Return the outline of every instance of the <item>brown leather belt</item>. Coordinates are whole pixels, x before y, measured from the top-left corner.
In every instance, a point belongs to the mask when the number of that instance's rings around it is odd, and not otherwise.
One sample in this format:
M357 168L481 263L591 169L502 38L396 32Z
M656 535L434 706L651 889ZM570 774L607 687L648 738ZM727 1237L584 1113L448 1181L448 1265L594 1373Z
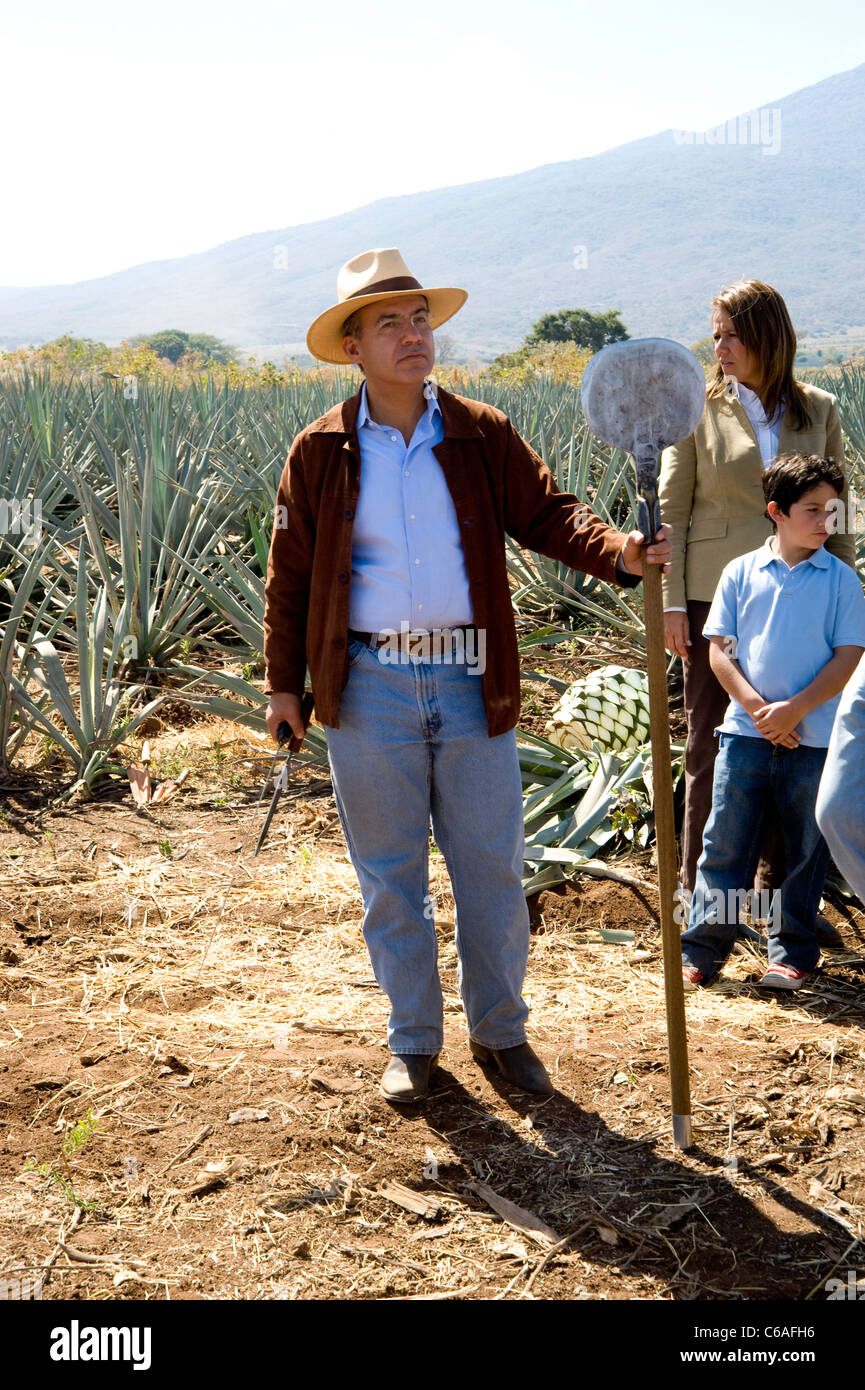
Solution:
M425 637L434 638L440 641L449 633L461 632L466 635L477 632L475 625L461 625L453 628L413 629L403 633L397 630L393 630L374 633L349 629L347 634L350 641L360 641L368 646L377 648L385 644L393 643L396 639L401 645L404 639L410 643L421 641Z

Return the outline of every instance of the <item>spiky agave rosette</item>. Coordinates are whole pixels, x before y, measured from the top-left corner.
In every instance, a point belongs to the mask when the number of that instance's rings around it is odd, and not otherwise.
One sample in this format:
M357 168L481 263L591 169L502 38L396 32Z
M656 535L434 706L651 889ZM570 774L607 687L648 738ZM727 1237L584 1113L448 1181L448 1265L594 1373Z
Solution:
M595 744L605 752L615 752L644 745L649 740L650 720L647 676L642 671L609 664L572 683L554 710L545 728L548 740L565 750L591 751Z

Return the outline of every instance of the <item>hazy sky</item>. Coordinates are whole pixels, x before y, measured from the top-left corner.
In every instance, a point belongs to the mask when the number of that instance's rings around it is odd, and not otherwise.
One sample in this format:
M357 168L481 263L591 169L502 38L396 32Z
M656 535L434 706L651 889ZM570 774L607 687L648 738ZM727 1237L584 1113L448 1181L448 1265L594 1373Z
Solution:
M666 128L700 130L865 61L865 17L861 0L758 0L746 7L668 0L658 6L637 0L440 0L428 9L402 0L331 0L317 5L258 0L151 0L139 7L106 0L43 0L30 11L0 0L0 55L4 120L0 217L0 285L50 284L99 276L141 262L197 252L238 236L326 217L381 197L492 177L591 154Z

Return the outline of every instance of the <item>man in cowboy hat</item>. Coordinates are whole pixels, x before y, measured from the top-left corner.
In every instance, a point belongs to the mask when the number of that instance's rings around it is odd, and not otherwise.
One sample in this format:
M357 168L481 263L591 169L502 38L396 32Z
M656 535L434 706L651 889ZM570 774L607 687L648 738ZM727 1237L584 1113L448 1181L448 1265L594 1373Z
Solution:
M609 581L638 584L644 557L641 533L620 534L572 496L559 493L548 469L497 409L438 389L429 380L434 364L433 332L463 306L465 290L422 287L395 249L369 251L345 264L338 276L338 302L314 321L306 340L318 360L361 366L366 378L359 392L308 426L294 440L281 478L267 576L264 627L269 729L274 736L283 719L302 737L300 703L308 665L318 718L325 727L336 802L364 901L363 931L377 980L391 1001L388 1041L392 1055L380 1088L393 1102L423 1099L442 1044L442 998L428 869L429 825L445 857L455 899L459 981L474 1058L522 1090L549 1095L551 1079L524 1037L528 1009L521 995L529 949L529 919L521 882L524 836L515 729L520 710L520 672L506 561L505 537ZM671 556L666 527L645 558L663 565Z

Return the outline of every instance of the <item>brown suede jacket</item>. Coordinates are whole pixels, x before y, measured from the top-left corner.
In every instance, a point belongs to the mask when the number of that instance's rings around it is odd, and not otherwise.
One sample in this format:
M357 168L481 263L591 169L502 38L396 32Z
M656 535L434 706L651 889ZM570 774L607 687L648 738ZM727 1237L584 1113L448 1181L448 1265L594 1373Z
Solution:
M486 669L480 678L490 737L513 729L520 714L520 675L517 643L506 562L505 532L522 545L598 577L633 588L640 580L615 569L627 537L605 524L573 495L560 493L548 468L517 433L503 413L486 404L437 389L445 436L433 450L442 468L459 520L475 625L486 630ZM353 520L360 490L360 456L356 425L360 392L306 427L294 440L280 481L265 591L264 642L267 693L303 693L308 664L318 720L337 728L340 694L348 679L348 638Z

